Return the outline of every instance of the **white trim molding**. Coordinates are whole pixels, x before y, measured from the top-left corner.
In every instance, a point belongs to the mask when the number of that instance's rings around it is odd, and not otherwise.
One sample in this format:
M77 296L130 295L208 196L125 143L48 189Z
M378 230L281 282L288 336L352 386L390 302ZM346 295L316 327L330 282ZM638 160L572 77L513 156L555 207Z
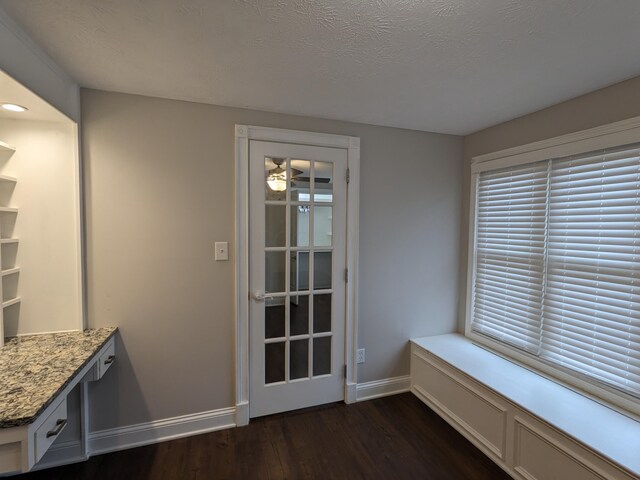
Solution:
M240 408L231 407L180 416L122 427L97 431L89 434L89 446L87 455L82 455L82 447L80 441L73 441L53 446L45 459L45 463L38 465L38 469L83 461L94 455L98 455L176 439L246 425L249 420L248 403L243 403ZM358 402L410 391L410 376L406 375L359 384L356 386Z
M346 308L345 354L346 371L345 392L345 403L354 403L357 399L357 373L356 362L358 315L357 306L359 223L360 153L360 139L357 137L244 125L235 125L235 170L236 174L235 199L236 229L235 233L236 251L235 265L236 269L236 310L235 314L236 354L236 408L238 412L237 419L239 426L248 424L250 399L249 382L249 250L249 141L255 140L347 149L347 163L349 171L349 183L347 187L347 239L346 258L348 273Z
M476 333L472 329L473 305L476 279L475 262L476 262L478 183L481 172L491 171L534 162L551 160L640 143L640 116L613 123L503 150L473 157L471 165L467 257L467 280L464 333L466 337L509 359L534 370L538 373L582 394L636 419L640 418L640 405L635 397L558 365L542 362L534 355L505 345L487 336Z
M247 425L249 421L248 403L243 403L238 408L231 407L180 416L122 427L91 432L88 436L88 448L83 453L83 443L77 439L52 446L43 459L33 470L39 470L84 461L95 455L99 455L206 433ZM353 402L347 403L355 403L357 389L357 402L393 395L410 391L410 376L407 375L369 382L353 386Z
M411 379L409 375L395 377L363 383L357 385L357 402L409 392L410 391L411 383Z
M79 123L80 119L80 90L78 84L38 45L31 38L4 10L0 7L0 43L3 47L0 51L0 69L25 86L73 120Z
M39 462L30 470L32 471L41 470L85 461L90 457L85 453L83 451L83 443L79 440L72 440L52 445L40 462Z
M357 390L358 384L347 381L345 385L345 403L350 404L355 403L358 401L357 394Z
M472 173L477 173L481 171L497 169L515 165L579 154L601 149L636 143L640 140L640 116L629 119L585 130L495 152L477 156L472 158Z
M181 416L124 427L92 432L89 437L89 449L92 455L97 455L157 443L234 427L236 426L236 407L231 407Z

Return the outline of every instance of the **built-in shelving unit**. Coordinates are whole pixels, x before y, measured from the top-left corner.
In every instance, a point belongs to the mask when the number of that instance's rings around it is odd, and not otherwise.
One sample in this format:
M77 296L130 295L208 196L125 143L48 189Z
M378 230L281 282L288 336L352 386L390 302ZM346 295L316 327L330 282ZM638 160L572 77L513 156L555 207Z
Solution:
M0 175L0 182L13 183L13 184L17 183L17 179L13 177L5 175Z
M0 151L2 151L7 152L12 154L16 149L10 145L4 142L0 141Z
M21 302L21 298L20 297L16 297L2 302L2 307L3 309L19 303Z
M84 455L88 439L88 382L98 379L113 362L115 353L113 337L107 344L96 344L92 366L80 361L85 366L68 377L61 373L52 376L49 371L38 367L40 359L45 366L49 358L61 358L68 353L77 361L81 355L68 335L74 335L86 351L85 323L81 214L81 184L78 125L0 70L0 84L10 86L11 96L31 109L19 117L0 112L0 356L5 355L0 364L8 370L3 372L15 380L23 373L25 383L34 387L41 399L15 388L20 383L10 382L6 387L7 392L0 392L0 404L11 405L5 412L22 418L23 408L33 408L42 399L45 405L28 425L0 428L0 479L7 474L30 470L38 462L38 468L72 461ZM26 338L33 337L38 345L51 341L51 348L13 348L17 343L22 345ZM34 380L32 373L38 371L54 382L49 385ZM42 394L59 380L65 383L64 388L55 387L55 395L46 397ZM63 341L51 339L47 332L62 332ZM61 446L46 454L47 448L56 442ZM16 392L15 402L7 402L6 396ZM68 418L69 427L62 429ZM8 96L0 100L14 100ZM42 358L31 358L30 353Z
M2 277L10 275L19 273L20 269L19 267L14 267L12 268L7 269L3 270L0 270L0 276L2 276Z
M14 224L18 209L7 205L0 205L0 217L3 217L8 215L15 218L0 218L0 300L2 307L0 311L0 346L4 345L5 329L5 309L20 303L21 299L17 294L17 285L18 279L13 280L13 284L10 289L5 289L5 280L18 275L21 269L15 266L15 255L8 256L3 250L3 246L17 245L20 241L16 238L3 238L7 234L1 230L6 226ZM9 202L14 187L17 182L15 177L4 175L0 175L0 188L8 189L9 193L2 199L3 203ZM17 149L4 142L0 141L0 153L3 160L8 160Z

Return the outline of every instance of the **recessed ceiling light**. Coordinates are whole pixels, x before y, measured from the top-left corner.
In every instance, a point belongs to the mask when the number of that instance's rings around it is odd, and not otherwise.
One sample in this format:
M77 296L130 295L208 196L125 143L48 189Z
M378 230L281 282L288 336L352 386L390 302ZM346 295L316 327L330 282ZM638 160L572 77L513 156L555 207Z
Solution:
M25 107L20 105L9 103L2 103L2 108L9 111L16 112L24 112L29 110Z

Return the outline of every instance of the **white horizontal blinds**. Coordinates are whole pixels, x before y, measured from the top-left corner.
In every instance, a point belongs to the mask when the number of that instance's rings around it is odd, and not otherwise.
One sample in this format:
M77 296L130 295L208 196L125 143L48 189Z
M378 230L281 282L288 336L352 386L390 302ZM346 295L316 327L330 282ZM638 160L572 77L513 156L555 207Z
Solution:
M640 394L640 150L635 147L621 150L556 160L551 163L549 205L547 282L544 304L544 321L541 350L541 358L580 372L632 393Z
M539 343L543 290L545 226L548 173L548 161L539 163L480 173L478 177L475 262L475 275L472 329L524 350L537 353Z

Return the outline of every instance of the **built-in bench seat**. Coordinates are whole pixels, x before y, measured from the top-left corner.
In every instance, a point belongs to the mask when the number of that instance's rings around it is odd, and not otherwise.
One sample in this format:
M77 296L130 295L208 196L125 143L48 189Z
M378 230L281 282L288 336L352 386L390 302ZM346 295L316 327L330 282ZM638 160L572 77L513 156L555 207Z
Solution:
M411 339L411 391L515 478L531 480L572 479L640 479L640 423L633 419L472 343L468 338L458 334Z

